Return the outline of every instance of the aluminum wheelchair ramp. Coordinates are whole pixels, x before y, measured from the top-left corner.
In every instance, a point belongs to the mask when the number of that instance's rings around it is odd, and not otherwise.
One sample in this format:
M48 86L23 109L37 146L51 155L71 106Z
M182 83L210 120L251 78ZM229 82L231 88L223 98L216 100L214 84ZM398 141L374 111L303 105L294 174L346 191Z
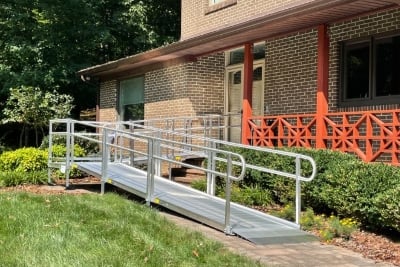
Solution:
M225 200L199 191L155 175L154 182L154 193L151 198L150 202L159 205L195 220L217 229L224 231L225 223ZM231 233L235 234L256 244L293 243L312 241L317 239L312 235L300 230L298 225L243 206L235 203L231 203L230 223ZM109 163L106 182L143 198L146 198L147 178L147 172L121 163ZM79 169L97 177L101 177L102 167L100 162L75 162Z

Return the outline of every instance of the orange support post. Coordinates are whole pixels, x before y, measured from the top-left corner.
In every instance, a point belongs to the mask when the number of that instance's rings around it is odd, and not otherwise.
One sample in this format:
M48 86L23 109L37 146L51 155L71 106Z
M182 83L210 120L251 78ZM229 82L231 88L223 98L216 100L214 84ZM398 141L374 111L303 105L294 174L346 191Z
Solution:
M252 116L252 96L253 74L253 44L247 43L244 48L244 86L243 90L242 113L242 132L241 136L242 144L248 145L249 143L248 137L250 137L250 127L248 123L249 118Z
M318 26L318 58L317 79L316 120L316 148L327 148L324 139L327 134L326 126L324 121L324 117L328 111L328 89L329 67L329 46L328 29L327 25L323 24Z

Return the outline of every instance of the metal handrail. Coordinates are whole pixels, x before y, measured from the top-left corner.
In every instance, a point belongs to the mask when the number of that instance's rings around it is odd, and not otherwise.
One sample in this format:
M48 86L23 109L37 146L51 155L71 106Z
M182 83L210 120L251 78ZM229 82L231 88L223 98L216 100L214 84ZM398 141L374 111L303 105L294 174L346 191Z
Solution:
M290 157L294 159L295 163L295 172L291 173L264 167L262 166L258 166L246 163L246 168L277 175L293 179L296 181L296 193L295 202L296 210L295 221L298 226L300 222L301 204L301 181L308 182L312 181L315 177L317 172L316 164L313 158L309 156L297 153L273 149L262 147L258 147L234 143L221 140L217 140L212 138L199 136L195 135L191 135L190 137L200 139L205 143L222 146L228 146L232 147L258 151L260 152ZM141 125L143 129L151 130L149 132L161 132L181 136L186 136L187 134L172 131L153 127L145 126ZM301 176L301 160L307 161L311 164L312 170L311 174L307 177ZM215 177L206 177L211 181L207 181L207 193L215 194ZM217 160L225 162L227 161L223 158L214 156L212 160ZM135 127L141 127L133 122L128 122ZM239 165L239 162L232 161L232 165Z
M234 152L221 150L219 149L184 143L177 141L165 139L161 137L148 135L138 132L131 132L124 129L109 127L110 124L105 124L86 122L82 122L70 119L65 119L61 120L50 120L49 155L49 160L48 164L49 170L49 182L50 180L50 168L54 167L52 163L52 140L53 136L59 133L53 130L53 125L59 123L66 124L67 131L60 132L61 135L66 135L66 144L67 150L65 160L66 186L69 187L69 175L72 164L75 160L73 148L74 144L74 138L83 138L101 145L102 149L101 163L101 192L104 193L105 185L108 179L108 165L110 161L110 148L125 150L129 152L144 153L119 144L109 143L108 136L109 132L123 134L125 138L130 139L144 141L147 145L147 154L148 163L147 176L146 201L149 206L154 192L154 176L157 175L156 166L156 161L163 161L201 170L208 174L216 175L225 177L227 181L227 185L230 185L230 181L239 181L243 179L245 172L245 161L242 155ZM183 145L188 146L193 149L202 149L208 153L223 154L228 159L227 164L227 171L226 173L213 169L204 168L175 160L161 155L160 151L163 144L172 146L179 145ZM230 188L226 188L227 192L225 202L225 229L227 234L232 234L230 223ZM101 134L85 136L85 134L75 132L76 125L80 125L89 127L93 127L97 130L101 130ZM241 166L241 170L240 174L236 176L232 174L232 158L236 158ZM92 137L94 136L101 137L101 141Z
M207 193L214 195L216 176L226 177L227 181L227 191L230 186L231 181L237 181L243 179L246 169L250 169L294 179L296 182L296 224L299 226L301 206L301 181L309 182L316 176L316 165L314 160L308 156L296 153L262 147L257 147L228 142L210 137L206 135L194 134L195 131L188 131L188 129L179 128L179 131L173 128L163 129L155 127L144 121L131 121L107 123L97 122L90 122L74 121L84 126L101 128L125 138L135 138L135 140L147 140L149 146L147 149L147 155L154 150L154 146L158 146L159 152L161 147L175 151L191 153L193 155L201 155L208 158L207 168L191 165L177 160L173 157L169 158L156 153L152 153L151 157L155 160L168 162L170 164L177 164L187 167L205 171L207 175ZM276 154L293 158L295 163L295 172L291 173L246 163L244 157L237 153L225 154L229 151L222 149L224 147L230 147L247 149L272 154ZM311 164L312 172L308 177L301 176L301 161L307 161ZM227 173L215 171L216 161L227 163ZM241 167L241 171L238 177L232 175L232 166L234 165ZM116 149L127 150L125 147L114 144L106 144ZM230 192L226 191L226 197L229 198L226 202L228 207L230 205ZM167 124L174 125L175 123L172 117ZM203 146L193 144L194 140L205 145ZM148 164L155 164L149 158ZM159 121L164 119L156 119L148 121ZM218 153L225 155L224 157L217 156ZM201 154L198 150L208 152ZM229 227L227 227L225 232L229 233ZM83 137L76 133L75 137ZM139 154L143 153L139 151L134 152ZM214 119L218 115L213 115ZM203 130L206 134L207 129ZM186 140L184 142L177 140ZM234 160L235 157L240 160ZM190 144L187 140L191 140ZM178 120L183 118L177 118Z

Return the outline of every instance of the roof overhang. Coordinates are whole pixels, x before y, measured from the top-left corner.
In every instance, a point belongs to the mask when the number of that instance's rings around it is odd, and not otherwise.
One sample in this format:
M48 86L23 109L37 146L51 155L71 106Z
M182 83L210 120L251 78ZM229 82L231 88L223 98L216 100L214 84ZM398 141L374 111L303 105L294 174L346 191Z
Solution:
M295 4L279 9L275 9L249 20L245 21L226 27L218 29L158 48L114 61L80 70L77 74L83 77L96 77L103 78L121 76L125 75L139 69L143 72L147 70L159 68L167 65L190 61L197 57L239 46L249 42L255 42L315 27L321 24L329 24L385 9L397 8L400 4L400 0L301 0L295 2Z

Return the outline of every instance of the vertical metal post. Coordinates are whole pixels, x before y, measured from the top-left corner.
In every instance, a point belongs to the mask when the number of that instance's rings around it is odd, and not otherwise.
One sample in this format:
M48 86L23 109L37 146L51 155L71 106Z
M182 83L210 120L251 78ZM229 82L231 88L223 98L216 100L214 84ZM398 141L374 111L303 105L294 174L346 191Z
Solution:
M70 164L71 169L73 167L74 159L74 142L75 126L75 122L71 120L71 124L70 128L71 130L70 147L71 148L70 151L71 155L70 153L70 159L71 165Z
M301 161L299 156L296 156L295 162L296 164L296 224L300 225L301 202L301 182L299 178L301 174Z
M153 153L154 153L153 149L154 145L153 143L153 139L148 139L148 157L147 176L146 194L147 193L146 199L146 203L149 207L150 206L153 193L154 193L154 162Z
M118 129L118 121L115 125L114 138L113 143L109 145L114 148L110 150L115 152L113 156L114 158L114 162L118 162L118 157L119 151L116 146L118 145L119 136Z
M153 156L159 157L161 154L161 141L160 141L161 137L161 132L160 130L157 134L157 137L160 138L160 139L156 140L154 140L153 147L154 151L154 155ZM161 176L161 160L157 158L158 159L154 159L155 169L155 175L160 176Z
M228 235L233 235L231 226L230 225L230 208L231 188L231 180L230 178L232 170L232 161L231 154L228 154L227 157L227 169L226 186L225 191L226 195L225 212L225 226L224 233Z
M71 145L71 121L69 118L67 121L67 125L66 144L66 166L65 168L66 188L69 188L69 179L70 171Z
M133 137L134 130L134 126L131 124L130 123L129 128L131 134L129 135L130 139L129 141L130 151L130 166L134 167L134 153L135 141Z
M207 169L212 171L212 173L208 172L207 173L207 194L214 195L215 195L216 178L214 172L216 168L215 163L215 153L213 150L209 150L208 154ZM215 142L211 141L208 142L210 143L209 147L215 149L216 145Z
M51 174L52 173L51 170L50 165L52 162L52 143L53 127L53 123L54 122L50 121L49 126L49 140L48 157L48 183L50 184L52 183Z
M109 156L109 148L107 144L108 132L109 131L105 128L103 128L102 143L102 156L101 175L101 194L104 194L105 190L105 184L107 180L108 166Z

